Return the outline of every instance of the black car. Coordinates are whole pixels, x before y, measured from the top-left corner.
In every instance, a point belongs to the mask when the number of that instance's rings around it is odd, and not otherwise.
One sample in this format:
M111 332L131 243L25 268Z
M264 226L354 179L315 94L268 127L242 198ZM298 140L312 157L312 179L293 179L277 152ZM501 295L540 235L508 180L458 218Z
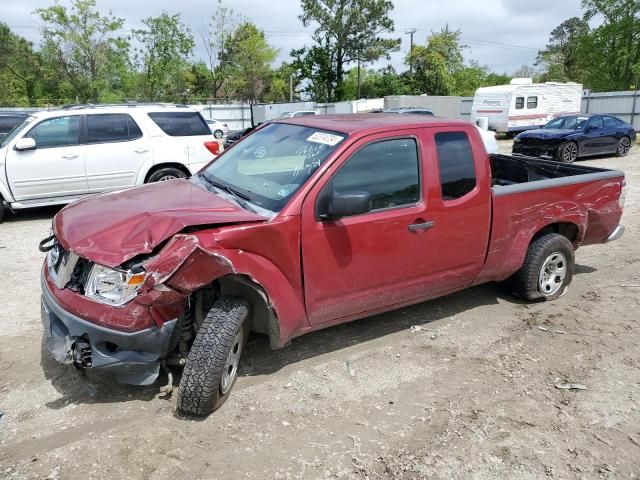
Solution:
M242 138L252 132L256 127L249 127L242 130L230 131L228 133L223 144L224 150L230 147Z
M0 111L0 138L4 137L12 128L20 123L30 115L26 112L18 111Z
M514 138L513 153L538 157L549 157L565 163L571 163L580 157L608 154L615 154L619 156L626 156L636 139L636 132L631 125L611 115L574 115L559 117L551 121L539 129L526 131L519 134Z

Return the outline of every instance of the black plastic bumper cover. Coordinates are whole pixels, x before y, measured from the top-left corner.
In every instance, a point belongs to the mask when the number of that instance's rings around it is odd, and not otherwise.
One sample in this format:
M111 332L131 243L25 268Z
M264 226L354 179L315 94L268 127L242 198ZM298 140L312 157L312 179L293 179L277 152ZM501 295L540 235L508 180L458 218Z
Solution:
M64 310L55 300L43 282L42 289L41 315L47 347L57 362L69 364L74 363L74 351L81 343L85 349L87 342L91 348L90 369L95 370L102 370L109 373L121 383L135 385L149 385L155 381L159 372L160 360L167 355L176 320L167 321L161 328L154 327L134 333L123 332L102 327L82 319ZM86 364L78 366L90 367Z

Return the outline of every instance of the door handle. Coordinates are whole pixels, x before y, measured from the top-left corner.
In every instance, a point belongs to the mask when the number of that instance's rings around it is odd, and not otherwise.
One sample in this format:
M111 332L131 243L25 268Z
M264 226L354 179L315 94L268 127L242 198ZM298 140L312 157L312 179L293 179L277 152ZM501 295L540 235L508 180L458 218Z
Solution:
M418 232L426 230L431 228L435 225L433 221L427 221L427 222L411 224L408 227L409 231L412 232Z
M62 155L62 158L67 159L74 159L79 157L79 155L74 153L75 154L68 154Z
M150 150L146 148L138 148L133 151L136 153L140 153L138 154L146 153Z

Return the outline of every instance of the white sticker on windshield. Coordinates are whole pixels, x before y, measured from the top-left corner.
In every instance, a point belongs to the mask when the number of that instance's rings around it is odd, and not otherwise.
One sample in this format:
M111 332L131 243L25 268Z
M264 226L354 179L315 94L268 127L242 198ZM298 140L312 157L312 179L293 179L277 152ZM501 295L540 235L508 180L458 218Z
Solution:
M323 132L316 132L307 138L307 141L312 142L324 144L331 146L334 146L341 141L344 137L337 135L327 133Z

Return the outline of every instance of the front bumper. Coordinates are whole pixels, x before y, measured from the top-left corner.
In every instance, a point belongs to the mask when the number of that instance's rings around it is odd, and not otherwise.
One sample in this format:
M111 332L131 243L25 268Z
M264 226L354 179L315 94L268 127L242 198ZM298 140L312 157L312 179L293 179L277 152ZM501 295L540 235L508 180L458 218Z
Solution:
M148 385L154 382L158 376L161 360L168 354L176 322L172 320L165 322L161 328L155 327L135 332L123 332L96 325L66 311L58 304L43 279L42 286L41 315L47 347L58 362L110 373L120 383L136 385Z
M512 153L535 157L548 157L553 158L556 150L556 148L552 146L529 145L525 143L522 142L518 143L514 143L512 149Z

